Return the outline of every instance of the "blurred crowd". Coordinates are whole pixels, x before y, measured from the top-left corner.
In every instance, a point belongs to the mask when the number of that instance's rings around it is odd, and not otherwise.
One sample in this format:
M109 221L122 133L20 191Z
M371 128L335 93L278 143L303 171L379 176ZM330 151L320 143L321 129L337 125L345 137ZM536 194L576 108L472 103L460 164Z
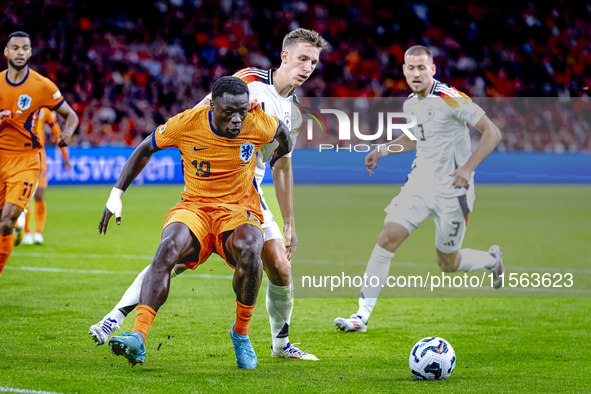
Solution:
M502 105L489 114L505 134L500 150L591 151L591 112L587 87L591 86L591 4L582 2L516 2L510 6L491 1L443 1L387 3L358 0L264 2L256 0L144 0L76 2L72 0L5 0L0 3L0 40L3 44L11 32L22 29L32 35L34 53L30 66L56 82L82 121L75 140L78 145L136 145L158 125L177 113L194 106L208 93L213 81L247 66L263 68L278 67L283 35L296 28L303 27L319 31L330 44L313 76L296 92L303 97L403 97L409 93L401 68L405 49L418 43L432 49L437 67L436 78L474 97L550 97L543 106L533 105L531 111L539 110L542 116L515 115Z

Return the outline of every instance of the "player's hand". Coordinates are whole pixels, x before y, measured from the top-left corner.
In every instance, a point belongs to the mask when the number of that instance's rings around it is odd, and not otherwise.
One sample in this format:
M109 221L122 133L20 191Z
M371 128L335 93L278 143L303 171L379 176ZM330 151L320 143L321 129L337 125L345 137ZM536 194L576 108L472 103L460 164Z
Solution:
M258 99L254 98L249 98L249 103L248 112L250 112L258 108L262 108L262 104Z
M121 222L122 204L121 197L123 193L123 190L117 188L113 188L104 210L101 220L98 226L99 234L106 234L108 225L110 219L114 214L116 217L116 224L120 226Z
M290 262L297 249L298 241L297 235L295 230L295 226L290 225L288 224L284 224L283 229L284 234L285 238L285 245L287 254L287 258Z
M57 140L58 138L58 146L60 147L64 147L69 145L72 141L71 137L68 133L64 132L62 132L58 135Z
M382 154L382 153L379 152L377 148L376 148L365 157L365 164L366 168L368 171L370 176L374 174L374 169L378 168L377 161L381 158Z
M448 175L450 176L454 176L455 178L453 182L453 186L457 189L458 188L462 188L467 186L471 176L471 171L468 170L462 167L460 167Z
M71 168L71 166L68 160L67 160L62 164L64 164L64 168L66 172L69 172Z
M12 118L12 112L9 110L2 110L4 111L0 111L0 122L2 121L4 117Z

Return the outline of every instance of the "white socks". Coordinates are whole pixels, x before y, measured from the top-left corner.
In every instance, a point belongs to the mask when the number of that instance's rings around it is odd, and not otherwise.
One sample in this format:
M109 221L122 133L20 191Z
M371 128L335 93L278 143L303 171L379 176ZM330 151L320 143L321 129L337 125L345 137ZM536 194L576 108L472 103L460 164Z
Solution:
M389 273L391 259L395 254L383 248L376 244L368 262L368 263L365 273L367 276L367 288L365 282L363 284L359 301L359 309L357 313L367 323L368 320L371 314L383 285L386 285L387 278ZM370 282L371 276L379 278L379 282L375 288L372 284L376 284L375 279Z
M461 260L459 265L457 271L470 272L484 268L489 269L493 267L497 260L490 254L488 252L475 250L466 248L467 249L461 249L459 252L461 256Z
M293 293L292 284L285 286L279 286L275 285L269 281L268 283L266 297L266 307L269 317L271 328L273 350L276 352L282 352L284 348L288 344L289 340L288 336L290 320L293 308Z

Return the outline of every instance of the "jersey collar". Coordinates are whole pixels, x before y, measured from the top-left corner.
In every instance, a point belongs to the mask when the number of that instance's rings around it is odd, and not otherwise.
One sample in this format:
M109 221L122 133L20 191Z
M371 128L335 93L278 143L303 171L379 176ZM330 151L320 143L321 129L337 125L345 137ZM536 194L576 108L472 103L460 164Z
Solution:
M208 116L210 128L212 132L216 135L220 137L225 138L221 133L221 132L216 129L213 124L212 119L212 113L210 109L208 112Z
M8 77L8 69L5 76L6 80L6 81L9 85L14 87L22 85L28 78L30 70L29 66L28 68L27 66L27 72L25 76L21 82L16 84L11 82Z
M437 86L440 82L438 80L434 79L433 80L433 85L429 95L434 95L435 93L436 88Z

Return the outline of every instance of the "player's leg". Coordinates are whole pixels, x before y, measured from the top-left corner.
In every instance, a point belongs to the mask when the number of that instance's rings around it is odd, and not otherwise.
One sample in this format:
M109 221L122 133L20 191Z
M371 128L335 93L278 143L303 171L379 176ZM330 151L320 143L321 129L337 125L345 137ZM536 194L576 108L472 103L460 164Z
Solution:
M461 249L467 228L467 220L469 211L465 202L466 197L462 196L458 198L449 198L437 197L435 212L433 218L436 228L436 235L437 263L443 272L470 272L485 268L493 272L493 287L500 288L501 280L498 276L504 272L502 260L502 250L498 245L494 245L487 251L481 251L467 248Z
M127 333L120 336L114 336L109 339L109 345L114 354L125 356L131 364L142 363L145 359L145 351L144 344L146 336L159 308L165 303L169 293L171 272L175 265L188 255L200 252L200 245L186 225L182 223L174 222L164 228L161 240L152 263L145 273L143 280L133 333Z
M1 273L12 251L14 243L14 235L13 231L16 223L19 218L28 204L38 181L40 165L40 156L36 153L13 157L0 157L0 268Z
M289 333L290 321L294 303L291 270L291 265L287 259L285 245L279 228L273 219L273 226L264 227L265 235L265 242L262 257L264 268L269 280L266 296L266 307L270 320L272 339L272 357L308 360L319 360L316 356L299 350L296 343L292 344L289 340Z
M0 276L11 253L14 245L14 237L13 230L19 217L23 211L23 208L9 203L5 203L0 212Z
M335 318L335 326L345 332L365 332L369 318L374 308L381 290L387 281L391 260L398 248L406 238L430 216L430 211L425 199L414 193L406 186L401 193L393 199L390 205L385 209L387 213L382 231L369 259L365 274L369 278L373 276L378 278L378 285L374 287L370 285L370 280L363 284L360 295L358 311L349 318Z
M46 153L43 148L40 153L41 155L41 168L37 188L34 193L35 202L34 207L34 215L36 231L34 235L31 231L30 222L30 216L31 207L29 206L26 213L26 217L24 235L22 243L27 245L31 245L34 243L39 244L43 244L43 237L42 235L45 223L47 210L45 201L44 200L44 191L48 184L46 174Z
M113 333L122 326L125 318L136 308L139 303L141 288L144 276L149 266L149 264L141 271L116 305L103 319L89 328L89 333L97 346L105 344ZM186 265L182 264L176 264L171 274L171 280L189 268Z
M33 240L35 244L43 244L43 233L47 215L47 208L46 203L44 199L44 193L45 187L38 187L35 193L34 215L35 223L35 228L36 230L34 234Z
M339 318L335 319L335 326L339 329L346 332L365 332L369 318L377 302L382 286L386 284L392 258L394 257L395 252L404 240L408 237L409 233L405 227L397 223L385 222L381 233L369 259L365 274L368 278L375 277L379 279L377 287L370 286L368 281L362 285L360 294L358 311L349 318Z
M289 358L309 360L318 360L315 356L302 351L289 341L289 333L290 321L294 303L291 270L291 265L287 258L285 246L282 233L262 195L261 196L261 207L263 211L264 219L263 229L265 242L262 257L264 269L267 274L269 281L266 294L266 308L269 315L272 339L272 357L281 358Z
M262 280L263 266L261 255L264 239L260 228L250 224L242 224L230 232L223 233L223 249L226 260L235 266L235 271L233 279L233 286L236 296L237 307L236 312L236 321L230 329L230 334L235 350L237 364L239 368L250 369L256 368L258 361L248 336L249 326Z

